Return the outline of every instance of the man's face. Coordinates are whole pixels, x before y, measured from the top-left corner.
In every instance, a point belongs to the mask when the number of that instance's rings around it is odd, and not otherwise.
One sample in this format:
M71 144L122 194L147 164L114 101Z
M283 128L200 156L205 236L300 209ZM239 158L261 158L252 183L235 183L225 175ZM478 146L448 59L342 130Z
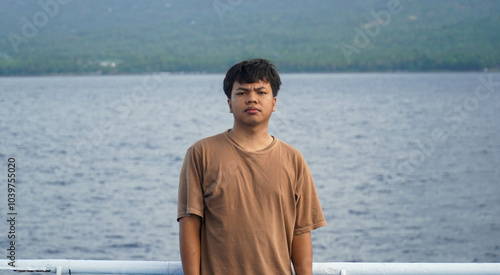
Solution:
M244 83L234 82L231 97L228 101L230 112L233 113L235 119L235 123L248 126L255 126L264 123L267 125L271 115L276 109L276 97L273 96L272 89L268 82L259 81L254 83Z

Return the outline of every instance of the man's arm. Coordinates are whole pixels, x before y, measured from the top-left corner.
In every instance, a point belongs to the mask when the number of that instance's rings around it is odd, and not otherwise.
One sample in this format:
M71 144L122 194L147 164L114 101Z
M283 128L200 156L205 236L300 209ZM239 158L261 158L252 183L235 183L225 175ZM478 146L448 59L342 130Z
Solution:
M311 233L307 232L299 235L295 235L292 242L292 260L295 271L297 275L312 275L312 248Z
M196 215L192 215L179 219L179 231L180 249L183 271L185 275L200 275L201 243L200 233L201 227L201 217Z

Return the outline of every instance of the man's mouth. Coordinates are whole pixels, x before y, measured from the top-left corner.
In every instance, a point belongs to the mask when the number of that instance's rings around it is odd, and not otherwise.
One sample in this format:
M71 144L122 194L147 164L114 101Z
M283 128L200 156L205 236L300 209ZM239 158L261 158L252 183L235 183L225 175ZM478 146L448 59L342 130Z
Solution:
M249 108L248 108L244 111L250 114L255 114L259 112L260 112L260 110L256 108L251 107Z

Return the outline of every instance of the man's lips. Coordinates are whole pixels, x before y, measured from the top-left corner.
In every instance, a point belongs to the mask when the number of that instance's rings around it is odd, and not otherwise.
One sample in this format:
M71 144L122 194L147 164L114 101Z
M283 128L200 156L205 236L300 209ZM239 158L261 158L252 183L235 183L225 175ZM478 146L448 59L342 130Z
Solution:
M248 108L244 111L251 114L254 114L260 112L260 110L256 108L251 107L249 108Z

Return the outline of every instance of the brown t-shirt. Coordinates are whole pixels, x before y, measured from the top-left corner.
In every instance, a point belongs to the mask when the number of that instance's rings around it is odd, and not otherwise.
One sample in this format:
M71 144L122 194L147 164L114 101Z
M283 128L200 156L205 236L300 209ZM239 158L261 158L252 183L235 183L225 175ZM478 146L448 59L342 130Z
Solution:
M271 145L264 149L256 152L249 152L232 140L227 132L200 140L188 149L180 176L177 219L192 215L202 216L201 249L201 275L212 274L292 274L290 261L293 236L311 231L326 224L310 171L300 152L291 146L275 138Z

